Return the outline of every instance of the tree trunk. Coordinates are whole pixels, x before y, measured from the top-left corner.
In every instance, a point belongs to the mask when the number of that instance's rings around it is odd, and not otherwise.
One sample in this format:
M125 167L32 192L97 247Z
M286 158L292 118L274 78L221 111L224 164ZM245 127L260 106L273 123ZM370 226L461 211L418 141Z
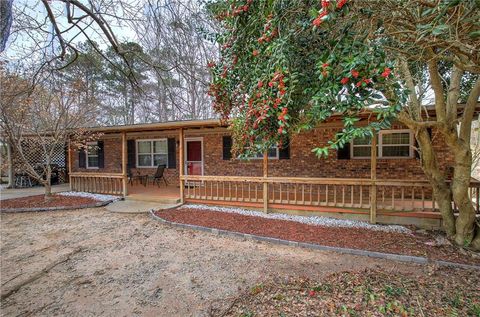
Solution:
M456 223L456 230L455 241L457 245L464 246L472 246L473 239L475 238L475 229L476 212L469 196L469 189L471 174L472 155L469 144L465 144L458 140L456 143L454 154L455 165L451 188L454 201L459 211L459 214Z
M45 201L49 201L52 197L51 180L51 167L49 166L47 166L46 170L44 186L45 190L44 193L44 197Z
M449 238L454 238L456 232L455 219L452 207L452 193L450 188L446 182L445 174L440 170L437 164L436 154L435 154L429 134L425 128L420 128L416 136L419 145L421 150L420 153L422 168L428 179L433 189L433 194L438 205L442 217L444 230Z

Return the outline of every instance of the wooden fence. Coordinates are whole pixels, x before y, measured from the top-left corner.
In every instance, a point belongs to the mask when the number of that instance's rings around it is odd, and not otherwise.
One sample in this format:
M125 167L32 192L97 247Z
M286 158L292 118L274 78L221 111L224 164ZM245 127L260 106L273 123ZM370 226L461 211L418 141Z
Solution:
M432 189L429 183L425 181L388 180L325 178L293 178L271 177L203 176L181 176L185 186L184 196L186 200L222 201L231 202L264 203L264 184L267 184L267 196L268 204L277 204L297 206L320 206L369 210L372 206L372 195L375 190L374 198L376 210L383 212L435 212L439 210L432 193ZM478 182L472 182L470 189L470 194L477 213L480 213L479 202L480 187Z
M124 195L125 194L126 179L124 175L120 173L70 173L70 182L71 190L76 191L88 192L104 194L119 195Z

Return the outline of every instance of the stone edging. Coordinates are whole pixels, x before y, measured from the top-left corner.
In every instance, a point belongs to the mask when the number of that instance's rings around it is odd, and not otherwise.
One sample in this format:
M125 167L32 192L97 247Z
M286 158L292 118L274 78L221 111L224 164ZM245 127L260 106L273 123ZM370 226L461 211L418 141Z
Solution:
M475 269L480 270L480 265L473 265L457 263L439 260L430 260L424 257L412 256L379 252L356 249L326 246L310 243L293 241L255 235L231 231L188 224L179 223L166 220L156 215L154 210L150 210L150 214L152 218L163 223L176 227L198 230L215 234L267 242L284 245L299 247L316 250L336 252L346 254L357 255L403 262L407 262L419 264L435 264L441 266L456 267L466 269Z
M12 213L35 212L41 212L56 211L67 210L84 209L89 208L102 207L107 205L111 203L116 200L110 200L106 201L102 201L95 203L79 205L80 206L69 206L49 207L27 208L14 208L0 209L1 214L2 213Z

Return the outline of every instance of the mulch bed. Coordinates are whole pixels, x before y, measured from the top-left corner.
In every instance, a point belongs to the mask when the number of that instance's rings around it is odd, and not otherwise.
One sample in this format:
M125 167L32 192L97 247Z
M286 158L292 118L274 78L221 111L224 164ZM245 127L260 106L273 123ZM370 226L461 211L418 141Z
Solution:
M316 243L320 245L373 251L397 254L426 257L430 259L447 261L468 264L475 264L480 265L480 257L474 258L464 251L451 245L431 246L424 243L434 241L434 237L428 234L415 233L411 234L377 231L357 228L325 227L305 224L292 221L273 219L200 209L180 209L160 210L155 214L166 220L179 223L190 224L219 229L300 242Z
M431 270L415 277L404 275L393 272L374 270L335 273L320 281L315 281L305 278L279 278L256 285L234 299L231 306L220 315L225 316L406 316L480 316L480 275L468 270L456 270L444 268L440 270Z
M84 197L70 196L57 195L53 194L47 202L44 195L38 195L26 197L11 199L4 200L0 201L0 205L1 209L14 209L39 208L62 207L70 207L74 208L79 206L98 203L98 201L94 199Z

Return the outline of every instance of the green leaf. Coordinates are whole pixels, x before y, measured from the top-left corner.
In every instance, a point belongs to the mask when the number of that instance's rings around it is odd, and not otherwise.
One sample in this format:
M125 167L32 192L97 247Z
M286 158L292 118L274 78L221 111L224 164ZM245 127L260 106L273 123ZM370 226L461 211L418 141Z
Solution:
M431 33L436 36L444 33L449 30L449 26L444 24L440 25L438 25L433 28Z
M478 38L479 36L480 38L480 30L476 31L474 31L469 33L469 36L474 39Z

